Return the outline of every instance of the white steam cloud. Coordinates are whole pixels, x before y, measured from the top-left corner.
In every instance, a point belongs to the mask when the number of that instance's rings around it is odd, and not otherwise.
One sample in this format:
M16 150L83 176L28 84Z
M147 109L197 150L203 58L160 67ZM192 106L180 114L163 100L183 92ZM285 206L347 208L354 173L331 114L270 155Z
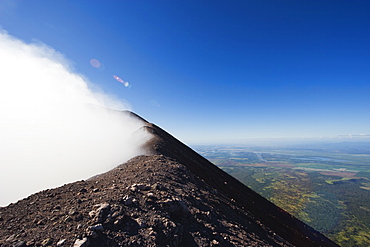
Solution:
M125 104L106 95L91 90L88 86L88 82L80 75L72 73L65 58L59 53L43 44L27 44L1 31L0 36L0 184L0 205L4 206L38 191L81 179L85 179L108 170L143 152L140 148L141 144L150 137L141 129L143 122L116 111L105 109L110 108L123 110L128 108Z

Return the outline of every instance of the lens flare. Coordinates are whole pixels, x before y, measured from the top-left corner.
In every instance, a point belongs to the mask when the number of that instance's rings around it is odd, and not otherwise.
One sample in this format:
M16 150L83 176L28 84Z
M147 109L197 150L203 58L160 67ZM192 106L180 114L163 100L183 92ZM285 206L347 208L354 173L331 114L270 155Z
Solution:
M96 59L90 59L90 63L92 67L93 66L95 68L100 68L101 67L101 63Z
M115 75L113 75L113 78L124 85L125 87L129 87L129 82L123 80L119 77Z
M122 83L124 83L124 81L119 77L115 75L113 75L113 78L119 82Z

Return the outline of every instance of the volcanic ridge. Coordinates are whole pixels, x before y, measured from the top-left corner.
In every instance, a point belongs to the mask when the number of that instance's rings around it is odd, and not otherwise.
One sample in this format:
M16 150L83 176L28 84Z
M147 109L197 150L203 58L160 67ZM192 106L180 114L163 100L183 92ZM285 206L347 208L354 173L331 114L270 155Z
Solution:
M52 246L98 247L111 246L300 246L338 246L324 236L265 199L214 165L191 149L157 126L146 121L133 113L124 112L142 120L145 128L153 137L144 145L148 155L136 157L110 171L85 180L64 185L58 188L45 190L5 207L0 207L0 247Z

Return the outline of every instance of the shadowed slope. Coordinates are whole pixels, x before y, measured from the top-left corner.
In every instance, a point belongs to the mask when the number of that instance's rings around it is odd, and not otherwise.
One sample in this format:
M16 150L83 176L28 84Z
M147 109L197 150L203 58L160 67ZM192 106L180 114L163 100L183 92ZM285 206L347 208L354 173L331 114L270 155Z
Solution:
M160 128L153 124L148 124L145 128L155 136L148 145L156 152L172 158L184 165L194 174L206 182L210 186L229 198L229 200L249 214L260 220L262 224L271 229L277 234L292 244L298 246L338 246L318 232L267 200L219 168Z

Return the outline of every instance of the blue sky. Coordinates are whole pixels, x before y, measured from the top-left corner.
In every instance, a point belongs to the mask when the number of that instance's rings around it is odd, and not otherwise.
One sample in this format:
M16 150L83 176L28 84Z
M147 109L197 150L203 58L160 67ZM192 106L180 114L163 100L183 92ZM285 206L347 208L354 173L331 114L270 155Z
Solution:
M6 0L0 2L0 26L10 34L26 42L42 42L60 52L73 62L74 70L88 78L92 84L106 93L128 102L134 112L165 129L184 142L191 144L232 142L240 143L252 138L267 138L326 137L351 134L370 134L370 1L321 1L311 0L289 1L98 1L70 1L66 0L46 1ZM99 69L91 66L90 59L97 59L102 65ZM128 87L114 79L113 74L130 83Z

